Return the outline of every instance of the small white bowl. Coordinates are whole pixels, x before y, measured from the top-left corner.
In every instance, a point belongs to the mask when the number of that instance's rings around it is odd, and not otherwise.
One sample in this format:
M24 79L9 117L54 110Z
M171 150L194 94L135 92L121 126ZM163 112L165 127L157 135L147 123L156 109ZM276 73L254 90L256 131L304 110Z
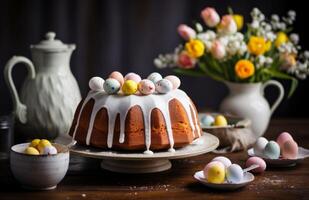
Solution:
M229 183L225 181L226 182L218 184L214 183L210 183L205 179L203 171L199 171L194 174L194 178L201 183L208 187L221 190L234 190L245 186L254 180L254 176L253 174L249 172L245 172L244 175L243 179L241 182L237 183Z
M24 153L25 149L29 146L29 143L21 143L23 144L18 144L11 147L10 160L10 164L11 170L15 178L21 183L24 188L38 190L48 190L55 189L57 185L64 177L68 169L69 163L69 151L67 147L63 145L57 144L52 144L57 148L58 153L54 155L28 155Z

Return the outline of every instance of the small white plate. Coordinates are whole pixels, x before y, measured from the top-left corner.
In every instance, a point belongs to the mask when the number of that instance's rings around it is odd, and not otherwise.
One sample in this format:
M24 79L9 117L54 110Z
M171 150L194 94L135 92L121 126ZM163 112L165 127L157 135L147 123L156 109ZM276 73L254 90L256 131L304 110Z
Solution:
M218 184L214 183L210 183L206 180L204 176L203 171L199 171L194 174L194 178L201 183L208 187L221 190L234 190L245 186L254 180L254 176L253 174L249 172L245 172L244 174L244 178L243 178L242 182L238 183L230 183L226 182Z
M299 147L298 150L298 155L296 159L285 159L281 158L277 159L271 159L260 156L254 154L254 152L253 148L248 149L247 154L252 157L253 156L257 156L263 158L267 164L268 165L276 167L288 167L295 166L297 163L306 158L309 157L309 150L302 147Z

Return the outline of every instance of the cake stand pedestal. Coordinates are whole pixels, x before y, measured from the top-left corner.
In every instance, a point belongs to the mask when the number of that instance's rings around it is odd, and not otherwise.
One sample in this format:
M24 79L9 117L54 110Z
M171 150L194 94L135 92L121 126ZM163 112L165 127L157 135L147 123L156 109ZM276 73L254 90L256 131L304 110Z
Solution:
M219 142L218 138L208 133L204 133L201 137L197 139L191 144L185 147L178 149L174 152L165 151L155 152L151 155L138 152L139 153L134 152L120 151L102 151L102 149L95 148L86 146L76 145L70 147L70 151L74 154L81 156L102 159L101 168L111 171L115 172L135 174L160 172L167 170L172 167L170 160L174 159L178 159L196 156L215 150L218 146Z

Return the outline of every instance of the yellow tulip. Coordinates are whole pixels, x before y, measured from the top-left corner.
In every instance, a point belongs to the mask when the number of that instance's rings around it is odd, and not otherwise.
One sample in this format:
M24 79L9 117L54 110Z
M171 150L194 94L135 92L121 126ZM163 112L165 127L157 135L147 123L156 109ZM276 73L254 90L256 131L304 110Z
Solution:
M245 79L251 76L255 73L255 69L254 65L251 61L243 59L241 60L240 60L236 63L235 68L235 72L237 76L241 79Z
M258 56L263 54L269 50L271 46L271 43L267 42L263 37L252 36L249 40L247 47L248 45L248 51L252 54Z
M278 32L277 35L277 37L275 41L275 45L276 47L280 47L280 46L288 41L288 37L287 37L286 33L282 32Z
M201 57L204 53L205 47L203 43L199 40L195 39L193 39L191 40L185 44L185 48L187 52L191 57L196 58Z
M235 14L234 13L233 18L237 26L237 30L243 29L242 28L244 23L244 19L242 15Z

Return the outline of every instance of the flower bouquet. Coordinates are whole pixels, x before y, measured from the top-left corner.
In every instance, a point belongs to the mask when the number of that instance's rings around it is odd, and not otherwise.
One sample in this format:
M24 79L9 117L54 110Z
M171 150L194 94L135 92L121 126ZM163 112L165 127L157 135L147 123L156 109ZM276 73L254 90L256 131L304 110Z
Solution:
M289 11L286 16L280 18L278 15L272 15L270 19L266 19L264 14L258 9L254 8L251 13L252 21L243 29L244 20L242 15L236 14L229 8L229 14L220 17L214 8L206 7L201 13L201 18L205 25L201 23L195 23L193 28L183 24L179 25L178 30L179 35L185 40L184 44L179 45L172 53L160 55L153 62L158 68L173 67L177 73L194 76L208 76L219 81L225 81L239 83L262 83L275 78L292 80L289 95L290 97L296 88L298 83L297 79L305 79L309 72L309 51L301 52L301 48L298 43L299 39L298 34L292 32L293 25L296 15L295 11Z

